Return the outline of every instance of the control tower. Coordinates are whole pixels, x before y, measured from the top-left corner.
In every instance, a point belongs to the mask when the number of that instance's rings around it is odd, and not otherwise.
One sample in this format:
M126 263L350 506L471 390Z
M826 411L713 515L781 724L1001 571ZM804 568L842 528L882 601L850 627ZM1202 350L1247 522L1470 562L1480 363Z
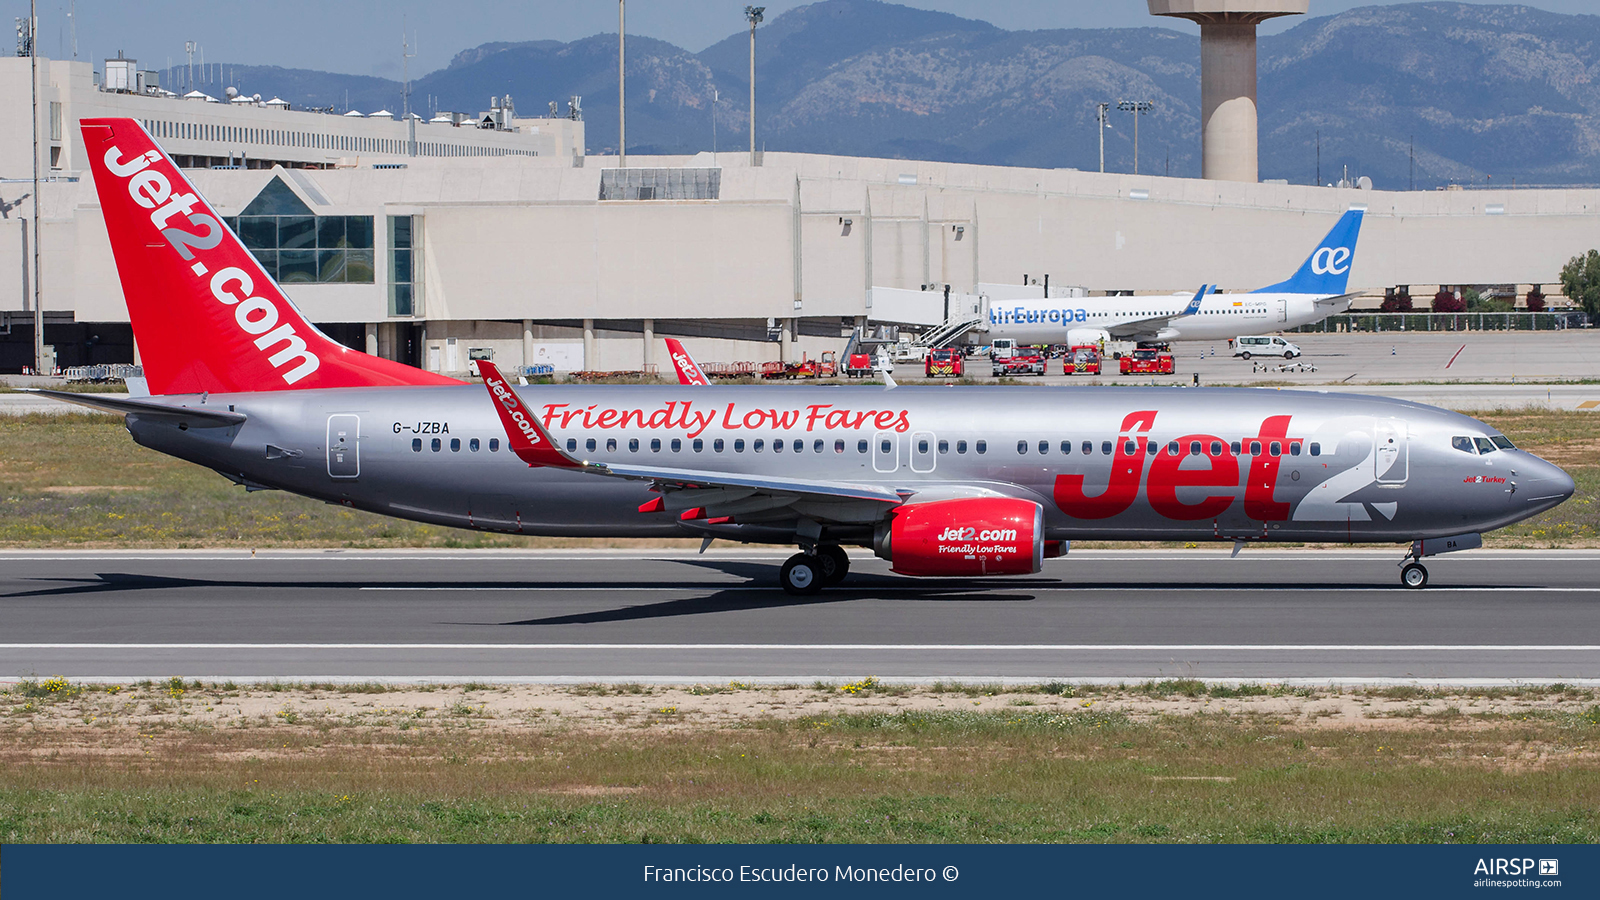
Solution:
M1269 18L1307 13L1309 0L1148 0L1150 14L1185 18L1199 23L1201 31L1202 127L1202 177L1207 179L1258 182L1257 66L1257 25Z

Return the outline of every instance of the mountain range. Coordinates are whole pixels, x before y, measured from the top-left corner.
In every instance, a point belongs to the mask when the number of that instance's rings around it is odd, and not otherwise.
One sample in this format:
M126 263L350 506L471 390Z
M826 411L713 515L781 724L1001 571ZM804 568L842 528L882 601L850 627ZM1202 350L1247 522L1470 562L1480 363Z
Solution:
M1199 176L1199 40L1192 25L1159 19L1147 28L1008 31L981 21L872 0L823 0L779 16L757 29L757 144L764 149L1089 170L1099 167L1096 103L1151 100L1155 107L1138 122L1139 170L1157 174ZM1259 41L1260 177L1306 183L1367 175L1382 189L1430 188L1449 183L1600 184L1600 15L1558 15L1526 6L1428 2L1363 8L1311 19ZM629 151L642 155L748 148L749 31L740 31L698 53L635 34L627 40ZM427 115L438 109L477 113L493 96L513 95L523 116L544 114L547 102L581 94L590 152L615 152L617 133L616 36L603 34L575 41L493 42L458 53L448 66L413 81L412 106ZM387 79L225 63L242 91L281 96L297 106L401 110L402 85ZM1105 138L1107 170L1133 170L1134 114L1114 110Z

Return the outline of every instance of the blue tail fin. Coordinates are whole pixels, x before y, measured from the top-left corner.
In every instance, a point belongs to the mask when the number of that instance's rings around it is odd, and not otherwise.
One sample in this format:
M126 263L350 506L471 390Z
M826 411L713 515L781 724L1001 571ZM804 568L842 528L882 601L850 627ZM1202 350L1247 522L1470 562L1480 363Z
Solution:
M1254 293L1287 293L1337 295L1345 293L1364 211L1360 209L1352 209L1346 212L1292 277L1285 281L1259 289Z

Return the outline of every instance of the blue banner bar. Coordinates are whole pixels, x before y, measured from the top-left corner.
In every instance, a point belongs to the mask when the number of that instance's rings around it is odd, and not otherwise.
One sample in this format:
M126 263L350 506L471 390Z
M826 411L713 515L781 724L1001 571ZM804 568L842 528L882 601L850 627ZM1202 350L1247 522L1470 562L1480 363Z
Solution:
M962 897L1104 896L1122 898L1231 898L1276 895L1304 898L1419 898L1504 896L1556 890L1555 896L1594 897L1600 887L1600 849L1594 846L1150 845L907 846L450 845L316 846L299 845L7 845L0 849L0 881L6 900L60 900L228 898L232 900L479 897L706 897L899 896Z

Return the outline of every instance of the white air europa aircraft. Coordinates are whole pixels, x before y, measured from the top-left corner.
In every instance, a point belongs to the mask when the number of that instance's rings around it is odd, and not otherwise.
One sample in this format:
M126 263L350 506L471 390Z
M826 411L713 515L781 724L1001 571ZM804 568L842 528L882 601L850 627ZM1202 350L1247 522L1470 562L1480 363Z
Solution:
M1009 338L1020 344L1090 344L1108 340L1178 341L1231 339L1238 335L1283 330L1311 323L1348 309L1355 294L1345 294L1363 214L1359 208L1345 213L1290 279L1249 293L1219 294L1206 287L1194 295L1092 298L1056 298L990 302L983 323L988 339Z
M609 537L687 536L799 547L777 574L785 591L807 594L844 579L851 561L843 547L866 547L907 576L966 577L1035 573L1074 539L1367 542L1405 544L1403 584L1426 585L1422 557L1480 545L1480 534L1549 510L1571 495L1575 484L1560 468L1521 450L1485 423L1441 409L1376 397L1241 389L642 385L511 386L490 364L481 364L484 385L467 384L342 347L309 323L136 120L86 118L82 132L151 394L145 397L44 392L59 399L122 413L136 443L212 469L250 490L278 489L373 513L467 529L537 535Z

